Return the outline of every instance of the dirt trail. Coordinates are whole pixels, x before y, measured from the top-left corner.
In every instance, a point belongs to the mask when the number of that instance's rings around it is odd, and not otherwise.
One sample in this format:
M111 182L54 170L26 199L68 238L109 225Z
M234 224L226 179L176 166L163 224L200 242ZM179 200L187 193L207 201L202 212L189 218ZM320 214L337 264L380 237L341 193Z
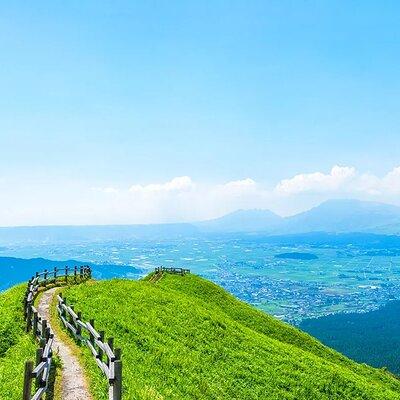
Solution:
M62 376L61 380L62 396L62 400L92 400L82 367L81 367L77 358L66 344L59 339L59 337L55 334L54 338L53 349L54 354L58 354L62 362ZM50 322L50 314L49 309L57 288L46 290L43 294L38 305L38 312L40 316Z

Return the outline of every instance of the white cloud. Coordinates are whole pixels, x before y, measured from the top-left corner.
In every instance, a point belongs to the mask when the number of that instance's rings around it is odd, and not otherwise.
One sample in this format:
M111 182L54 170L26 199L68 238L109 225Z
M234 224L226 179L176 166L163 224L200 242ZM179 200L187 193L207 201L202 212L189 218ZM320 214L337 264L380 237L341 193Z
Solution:
M383 179L381 179L376 176L372 175L368 173L363 173L365 174L358 175L354 181L352 187L348 190L362 194L373 196L378 196L382 194L380 189L382 184Z
M370 173L360 173L354 167L348 166L334 166L329 173L318 172L298 174L291 178L282 180L277 184L273 192L285 204L288 209L292 208L293 212L297 212L315 205L330 198L357 198L363 200L368 200L384 202L400 205L400 166L394 168L384 175L380 177Z
M326 174L321 172L317 172L305 174L299 174L289 179L281 180L276 187L275 191L280 194L297 194L307 192L315 192L320 193L337 191L340 189L356 176L356 170L354 167L340 166L336 165L331 169L330 173Z
M218 185L214 188L212 188L216 195L221 197L221 198L225 197L229 197L242 198L253 197L257 193L262 191L261 189L254 180L250 178L240 180L230 181L221 185Z
M195 186L191 178L187 176L183 176L179 177L176 177L169 181L164 183L154 183L146 185L132 185L129 190L129 192L134 193L146 193L169 192L181 192L188 191L192 190Z
M224 188L242 191L244 190L245 191L249 189L253 189L256 187L256 183L253 179L249 178L245 178L247 179L232 181L228 182L223 185Z
M223 185L226 187L231 188L246 188L253 187L257 184L256 183L253 179L249 178L248 178L241 180L231 181Z
M188 176L180 176L164 182L118 186L110 185L91 187L84 182L77 181L63 182L33 182L20 181L3 191L0 201L0 225L81 224L115 224L172 222L202 220L216 217L240 208L268 208L283 215L291 214L302 211L330 198L355 198L386 202L400 205L400 165L380 177L367 172L358 172L353 166L335 166L328 172L300 173L290 178L282 179L273 189L249 177L215 184L194 181Z
M125 189L116 189L108 187L97 189L97 193L102 193L103 198L95 201L101 200L108 205L108 213L120 214L119 220L126 216L126 222L164 222L189 221L212 218L239 208L265 207L264 197L267 193L251 178L231 181L225 183L212 185L196 183L188 176L180 176L163 183L135 184Z
M361 192L362 192L376 196L388 196L395 195L400 193L400 167L395 167L385 175L381 178L371 174L364 174L360 176L357 181L356 189Z
M385 189L388 191L392 193L399 193L400 191L400 166L395 168L386 175L383 179L383 185L385 191Z

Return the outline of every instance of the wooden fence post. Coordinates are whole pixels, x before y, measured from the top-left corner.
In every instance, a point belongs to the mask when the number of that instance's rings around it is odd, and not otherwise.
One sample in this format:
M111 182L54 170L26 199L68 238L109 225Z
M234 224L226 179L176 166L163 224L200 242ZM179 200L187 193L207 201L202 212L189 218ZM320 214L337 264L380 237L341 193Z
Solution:
M54 267L54 284L56 284L57 278L57 267Z
M68 321L71 325L75 326L74 320L71 314L68 313L68 318L69 316L68 320L70 321ZM73 312L74 312L74 307L72 304L70 307Z
M42 325L41 338L46 338L47 322L47 320L43 319L42 320Z
M81 311L77 312L77 316L78 318L76 326L76 330L77 338L76 338L79 345L81 345L81 341L80 337L82 334L82 328L78 321L81 321Z
M121 400L122 396L122 362L120 358L121 358L121 349L117 348L114 352L116 359L114 363L114 367L115 379L113 385L113 400Z
M33 314L33 327L32 325L33 331L33 335L36 339L38 328L38 313L36 310Z
M89 332L90 339L89 337L89 339L92 345L94 345L94 341L95 339L91 332ZM90 325L94 328L95 327L94 324L94 319L90 319L89 321Z
M39 347L36 351L36 366L37 366L41 363L43 354L43 348ZM40 379L38 375L36 378L36 383L38 387L40 384Z
M27 307L26 327L26 332L29 332L31 327L32 321L32 311L31 302L28 302Z
M112 338L107 339L109 340L107 341L110 348L113 353L114 347L114 338L110 337ZM107 355L108 365L110 368L111 361L112 361Z
M103 357L103 352L102 348L99 347L98 354L98 358L101 362ZM104 339L105 333L104 331L99 331L100 339L101 342L104 343Z
M77 266L74 266L74 283L78 282L77 281Z
M64 308L62 306L61 309L61 314L65 319L66 317L66 312ZM63 298L62 304L67 305L67 299L68 298L64 297Z
M65 269L65 281L67 284L68 280L68 266L66 266Z
M24 377L23 396L23 400L30 400L31 398L32 377L33 366L33 362L31 361L26 361L25 364Z
M27 313L27 304L28 304L27 300L28 296L28 290L25 294L23 302L24 306L24 318L26 321Z

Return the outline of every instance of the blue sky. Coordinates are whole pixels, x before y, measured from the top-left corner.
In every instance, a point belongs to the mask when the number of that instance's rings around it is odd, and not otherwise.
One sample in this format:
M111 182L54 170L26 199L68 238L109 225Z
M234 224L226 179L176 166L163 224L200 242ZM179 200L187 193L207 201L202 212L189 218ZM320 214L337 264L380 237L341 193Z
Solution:
M328 2L315 1L156 1L137 2L111 1L41 1L33 3L16 1L0 5L0 86L2 95L0 99L0 186L2 191L0 225L51 223L153 222L160 220L182 220L215 216L239 206L272 208L283 214L296 212L328 197L347 196L396 202L397 196L385 189L400 161L398 110L400 82L398 69L400 54L399 2L366 1ZM196 186L197 196L210 196L210 205L194 212L183 211L188 204L170 213L170 202L176 203L176 190L172 201L159 196L141 219L131 208L141 209L137 199L104 199L104 194L113 196L134 186L164 185L178 177L190 177L190 191ZM315 187L283 199L275 194L282 180L319 173L328 176L335 165L355 169L358 182L368 180L367 188L353 193L339 185L328 191ZM234 199L215 194L222 185L247 180L255 183L263 198L235 194Z

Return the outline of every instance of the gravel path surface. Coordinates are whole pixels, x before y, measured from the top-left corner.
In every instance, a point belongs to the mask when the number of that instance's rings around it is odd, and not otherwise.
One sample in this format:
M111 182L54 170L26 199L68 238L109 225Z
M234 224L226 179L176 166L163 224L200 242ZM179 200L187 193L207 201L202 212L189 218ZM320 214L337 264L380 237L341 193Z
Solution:
M62 365L62 376L61 380L62 394L62 400L92 400L82 367L81 367L77 358L66 344L60 340L58 336L55 333L53 347L53 352L61 357ZM56 290L58 288L53 288L44 292L38 305L38 314L49 322L50 320L49 309Z

